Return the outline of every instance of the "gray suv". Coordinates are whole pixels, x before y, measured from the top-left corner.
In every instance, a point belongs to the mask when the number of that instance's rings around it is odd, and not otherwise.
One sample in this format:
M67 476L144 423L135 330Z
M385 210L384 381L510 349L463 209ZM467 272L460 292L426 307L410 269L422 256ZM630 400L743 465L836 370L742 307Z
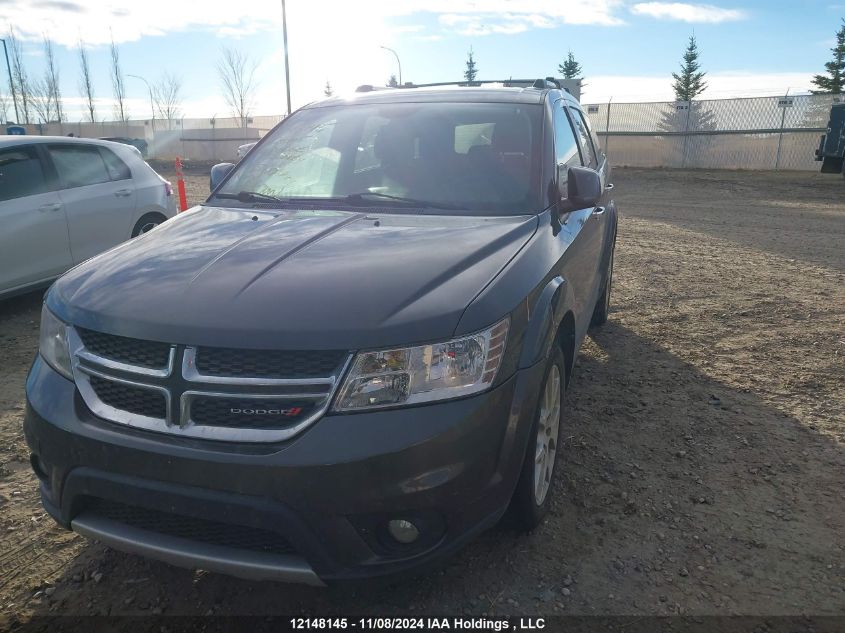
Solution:
M552 82L541 80L527 87L406 87L326 100L303 108L276 126L238 165L216 165L209 200L146 235L80 265L60 278L45 296L39 352L27 381L26 435L44 506L59 524L111 546L177 564L243 576L311 583L403 572L453 551L510 512L527 530L537 525L550 505L566 422L563 404L577 352L590 325L601 325L608 317L617 223L609 166L578 102Z

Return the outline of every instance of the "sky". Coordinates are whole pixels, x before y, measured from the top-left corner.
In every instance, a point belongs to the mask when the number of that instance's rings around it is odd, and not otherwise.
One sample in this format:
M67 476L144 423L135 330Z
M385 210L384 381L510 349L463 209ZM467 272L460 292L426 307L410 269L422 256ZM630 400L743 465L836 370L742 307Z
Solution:
M558 76L557 67L570 49L582 65L586 85L581 100L586 103L672 100L671 72L676 71L690 35L696 36L709 87L701 98L722 98L807 92L812 76L823 71L845 12L845 3L820 0L718 0L714 3L607 0L286 0L293 109L322 97L327 80L340 95L362 84L384 84L391 74L400 74L395 56L381 47L393 48L400 57L403 81L419 83L462 79L467 52L472 47L481 79ZM220 87L217 65L223 47L238 49L257 63L254 114L283 114L286 109L281 0L1 0L0 29L7 34L10 27L22 43L28 74L41 78L45 64L43 37L54 41L65 110L71 122L82 118L78 46L82 41L90 57L99 120L113 119L112 87L109 72L109 42L112 37L118 48L126 84L128 109L131 119L149 118L151 108L146 84L132 74L154 84L166 72L181 78L182 115L190 117L231 116ZM8 94L8 81L1 82L0 93Z

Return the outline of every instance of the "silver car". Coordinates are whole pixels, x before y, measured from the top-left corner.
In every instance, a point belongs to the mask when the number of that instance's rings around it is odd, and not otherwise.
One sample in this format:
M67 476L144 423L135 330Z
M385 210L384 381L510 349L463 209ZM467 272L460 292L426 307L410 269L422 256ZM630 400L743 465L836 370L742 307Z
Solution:
M6 296L45 285L73 266L103 251L153 228L176 214L176 205L171 186L146 163L135 148L114 142L63 137L0 136L0 296Z

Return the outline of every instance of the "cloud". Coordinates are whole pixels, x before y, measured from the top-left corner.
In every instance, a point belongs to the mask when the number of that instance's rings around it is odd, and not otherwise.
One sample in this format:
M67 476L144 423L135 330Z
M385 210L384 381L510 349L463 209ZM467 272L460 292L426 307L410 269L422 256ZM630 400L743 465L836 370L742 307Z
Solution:
M728 9L706 4L696 4L676 2L645 2L636 4L631 7L631 12L637 15L644 15L659 19L681 21L691 23L718 23L745 19L748 15L745 11L738 9Z
M537 14L490 14L470 15L450 14L439 15L439 23L450 31L463 36L481 36L493 34L512 34L521 33L534 28L552 28L558 25L554 20L546 16Z
M168 0L35 0L1 0L0 5L0 29L12 23L22 39L39 39L45 33L60 45L73 46L79 38L91 45L107 44L112 35L117 43L136 41L144 37L195 29L208 29L223 37L243 37L259 31L278 30L282 24L279 0L253 0L233 3L229 0L204 0L201 4ZM610 26L623 23L617 14L623 0L360 0L354 3L343 0L324 0L320 2L292 2L288 8L290 30L304 30L326 42L321 32L338 30L333 27L341 24L346 42L364 41L357 29L369 32L372 25L379 31L391 19L425 15L463 16L461 31L470 34L513 33L565 24L589 24ZM417 28L396 26L394 30L405 28Z

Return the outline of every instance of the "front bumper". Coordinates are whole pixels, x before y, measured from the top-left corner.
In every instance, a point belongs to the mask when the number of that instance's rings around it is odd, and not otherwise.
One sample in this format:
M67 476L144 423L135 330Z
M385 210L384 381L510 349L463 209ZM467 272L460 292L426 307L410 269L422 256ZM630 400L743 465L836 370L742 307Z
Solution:
M506 508L518 478L542 376L542 365L519 371L496 388L478 396L417 407L343 415L327 415L297 437L283 443L256 445L205 441L153 433L104 421L90 413L74 386L37 358L28 378L25 430L46 509L60 524L119 548L182 565L247 577L313 583L395 573L424 564L455 549L497 520ZM193 539L181 529L164 533L97 513L103 501L218 525L222 524L273 534L290 546L290 552L266 551ZM402 545L387 536L386 522L396 518L410 520L420 527L421 538L412 545Z

